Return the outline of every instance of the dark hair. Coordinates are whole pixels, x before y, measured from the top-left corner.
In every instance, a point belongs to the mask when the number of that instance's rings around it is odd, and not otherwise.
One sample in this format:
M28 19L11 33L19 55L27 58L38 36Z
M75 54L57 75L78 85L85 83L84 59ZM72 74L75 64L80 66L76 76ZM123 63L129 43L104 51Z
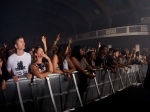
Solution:
M122 51L121 54L123 55L127 55L126 51Z
M137 51L136 54L137 55L141 52L139 51Z
M71 57L75 57L78 61L80 61L84 58L83 57L80 52L81 46L74 46L74 48L73 48L71 53Z
M115 49L113 48L109 48L109 52L113 51Z
M13 41L13 45L15 45L20 38L24 38L22 36L19 36L15 37Z
M104 48L108 48L107 47L106 45L102 45L99 49L100 54L101 52Z
M96 53L94 51L91 51L87 52L87 54L86 59L89 60L90 60L92 52L93 54L93 52Z
M40 48L44 49L42 47L38 45L39 46L35 46L33 53L33 62L37 61L37 58L34 56L35 52L36 54L39 48Z
M63 44L59 46L58 49L57 54L58 58L59 62L58 60L58 65L61 70L63 70L63 62L66 58L67 55L65 53L68 46L67 44Z
M114 48L113 53L119 52L119 50L115 49Z

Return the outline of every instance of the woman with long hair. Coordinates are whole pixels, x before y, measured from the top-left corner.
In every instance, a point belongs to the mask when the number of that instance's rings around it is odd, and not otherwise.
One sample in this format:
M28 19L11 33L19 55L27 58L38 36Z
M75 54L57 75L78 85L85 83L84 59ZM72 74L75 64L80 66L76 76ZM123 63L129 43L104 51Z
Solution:
M52 63L53 65L53 73L64 74L67 76L67 80L69 80L71 77L70 73L76 70L76 69L73 64L69 57L67 56L68 52L68 45L66 44L62 44L64 45L60 45L56 54L53 55Z
M91 72L95 72L95 70L93 70L93 68L89 65L87 61L84 57L84 52L81 47L82 46L75 46L72 51L71 56L71 60L78 71L85 75L89 78L94 78L94 76ZM90 72L86 72L85 70L89 70Z
M53 72L53 66L51 60L44 52L42 47L40 46L36 46L33 52L33 62L31 66L31 73L37 77L42 79L43 78L44 78ZM45 58L46 60L46 62L41 61Z
M95 69L99 69L100 67L95 65L96 58L96 54L95 51L91 50L93 51L88 51L87 54L87 59L86 57L87 61L91 67Z
M87 87L87 78L91 79L95 77L96 76L92 73L95 73L95 69L94 71L93 68L90 66L85 58L83 48L82 50L81 46L75 46L72 51L71 56L71 60L76 68L79 72L80 81L82 82L79 82L79 91L82 99L84 99L85 94ZM86 71L87 70L89 71Z

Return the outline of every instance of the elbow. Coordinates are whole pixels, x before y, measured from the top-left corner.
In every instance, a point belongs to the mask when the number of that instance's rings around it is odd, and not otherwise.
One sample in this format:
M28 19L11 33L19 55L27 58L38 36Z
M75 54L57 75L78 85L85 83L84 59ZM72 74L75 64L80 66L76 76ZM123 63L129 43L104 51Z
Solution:
M43 77L41 76L37 77L40 79L43 79Z
M41 74L36 74L35 76L40 79L44 78L43 77L43 75Z
M42 75L37 75L36 77L40 79L44 78L43 77Z

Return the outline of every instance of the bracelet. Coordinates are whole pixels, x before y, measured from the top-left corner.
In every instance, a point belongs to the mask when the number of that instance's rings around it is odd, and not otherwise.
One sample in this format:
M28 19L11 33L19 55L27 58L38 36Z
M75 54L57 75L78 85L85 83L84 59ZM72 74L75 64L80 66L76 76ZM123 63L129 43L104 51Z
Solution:
M88 75L89 73L87 71L85 75Z
M48 74L51 74L51 72L48 72Z
M54 41L54 45L56 45L57 41Z

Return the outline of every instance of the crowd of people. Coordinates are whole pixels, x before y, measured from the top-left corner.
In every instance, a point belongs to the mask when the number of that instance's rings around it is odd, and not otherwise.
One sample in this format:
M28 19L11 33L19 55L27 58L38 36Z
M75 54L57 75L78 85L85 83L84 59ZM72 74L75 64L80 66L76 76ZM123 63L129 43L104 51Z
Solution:
M79 71L83 80L81 85L85 85L82 89L87 86L86 85L86 78L90 78L91 79L95 77L95 69L101 69L99 68L108 69L113 73L117 73L119 67L126 69L124 70L128 70L128 68L131 68L130 65L137 64L147 64L147 56L143 55L143 57L138 50L136 53L134 48L128 53L125 51L118 51L120 50L114 48L110 48L108 49L106 45L102 45L99 43L97 48L88 49L88 50L84 49L83 46L74 46L72 49L71 46L72 41L71 37L68 41L68 43L57 46L57 42L58 42L60 38L60 34L59 33L54 42L50 47L47 47L46 37L42 36L41 40L43 44L44 45L39 45L34 47L27 51L25 51L25 43L24 38L20 36L15 38L13 43L14 47L15 48L12 48L8 47L5 43L0 49L0 78L1 90L3 90L7 89L6 86L6 82L7 80L12 78L14 81L18 81L18 78L23 77L27 77L27 79L29 79L34 76L41 79L46 77L51 74L56 73L61 75L65 75L67 80L68 80L72 79L71 74L73 71Z

